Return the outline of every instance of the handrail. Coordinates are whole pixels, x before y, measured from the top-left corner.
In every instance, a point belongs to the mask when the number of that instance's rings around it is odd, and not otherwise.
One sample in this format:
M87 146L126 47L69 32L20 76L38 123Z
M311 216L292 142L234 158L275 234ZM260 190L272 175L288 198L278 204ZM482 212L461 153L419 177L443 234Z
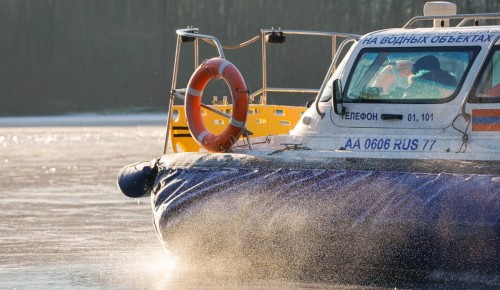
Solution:
M247 46L255 42L261 38L260 34L242 43L234 45L222 45L223 50L224 49L228 49L229 50L242 48ZM216 44L210 40L206 39L201 39L205 42L213 46L216 46Z
M325 115L325 113L321 112L319 109L319 104L321 97L322 94L331 76L332 76L336 66L336 62L338 61L340 53L341 53L344 48L348 43L357 41L360 39L352 38L347 38L340 44L339 48L339 52L335 54L335 56L333 60L319 90L315 100L315 107L317 112L321 117L322 119Z
M468 14L446 15L424 16L417 16L410 19L402 28L409 28L415 23L421 21L439 20L443 20L462 19L460 23L455 26L460 27L464 26L468 22L473 20L496 19L500 19L500 13L480 13L476 14Z
M311 31L299 30L284 30L280 28L279 30L273 29L261 29L262 41L262 96L260 100L262 104L267 104L267 92L271 92L270 91L267 84L267 60L266 49L265 36L269 34L276 33L282 33L285 35L297 35L320 36L326 36L332 38L332 59L337 55L336 51L336 47L337 37L340 37L350 39L354 39L358 40L361 36L357 34L353 34L338 32ZM314 92L312 93L317 93L317 90Z
M345 33L335 32L312 31L298 30L283 30L265 29L261 29L261 33L264 34L276 32L282 32L288 34L300 35L323 36L330 36L347 37L359 39L362 35ZM187 28L176 30L183 32L182 36L192 37L195 38L199 37L206 43L216 47L219 47L215 41L213 36L197 34L198 28ZM257 35L250 39L241 43L234 45L220 45L223 49L227 49L229 50L242 48L254 43L261 38L261 35ZM188 33L193 31L197 31L194 33ZM200 37L204 35L206 37Z
M172 92L174 92L176 87L179 63L179 59L181 47L181 35L178 35L177 38L175 55L173 73L172 81L171 86L171 93L169 98L168 113L166 125L165 140L163 151L163 154L166 154L168 147L168 143L170 131L170 126L171 118L173 110L174 102L175 101L174 96Z
M225 59L223 48L219 40L215 37L210 35L198 34L199 29L197 28L187 28L183 29L178 29L176 32L178 35L187 37L205 39L209 39L214 42L217 48L219 55L220 58L224 58Z
M463 26L468 22L473 20L486 19L500 19L500 13L485 13L483 17L479 18L475 17L473 18L471 17L465 18L456 26L459 27Z
M316 93L320 90L316 89L300 88L282 88L268 87L267 90L269 92L282 92L301 93Z
M261 29L261 33L265 34L269 33L278 32L282 32L286 34L299 35L321 36L336 36L349 38L347 37L359 39L362 36L358 34L343 33L341 32L333 32L317 31L297 30L269 29Z
M317 94L320 90L314 89L278 88L269 88L267 85L267 70L266 45L265 36L269 34L278 32L288 35L296 35L323 36L332 37L332 59L335 58L336 52L337 37L352 39L358 40L361 36L357 34L344 33L340 32L311 31L305 30L297 30L269 29L261 29L261 35L258 35L242 43L234 45L222 45L216 37L210 35L200 34L198 28L187 27L187 28L175 30L179 37L184 37L193 38L195 41L195 68L198 63L198 45L196 41L200 39L209 44L216 47L221 58L225 58L223 50L226 49L237 49L245 47L256 42L257 40L262 39L262 89L259 90L251 95L252 99L261 94L262 96L260 103L267 104L267 92L274 92L305 93ZM174 81L177 77L177 69L174 69ZM179 56L176 52L176 60ZM179 43L183 39L178 39ZM171 90L175 90L174 86Z

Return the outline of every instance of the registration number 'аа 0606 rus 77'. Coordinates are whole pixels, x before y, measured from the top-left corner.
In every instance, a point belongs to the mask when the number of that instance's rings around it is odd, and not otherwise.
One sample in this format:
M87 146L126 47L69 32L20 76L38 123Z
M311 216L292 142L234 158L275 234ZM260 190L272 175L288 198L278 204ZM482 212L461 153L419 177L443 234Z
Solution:
M348 138L344 146L343 150L372 150L395 151L432 151L436 141L435 139L404 138L403 138Z

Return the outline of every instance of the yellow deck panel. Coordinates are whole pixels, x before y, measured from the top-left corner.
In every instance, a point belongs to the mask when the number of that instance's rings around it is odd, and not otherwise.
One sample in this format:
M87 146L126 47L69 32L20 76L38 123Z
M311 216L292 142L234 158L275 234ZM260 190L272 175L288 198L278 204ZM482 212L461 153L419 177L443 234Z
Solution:
M253 133L252 137L256 137L280 134L286 134L293 128L307 108L303 107L272 105L250 104L247 117L246 128ZM170 140L172 140L172 147L174 152L196 152L202 149L192 137L189 131L184 106L178 106L173 107L173 118L170 124ZM222 132L228 124L229 120L224 117L202 108L202 114L205 126L211 133L218 134ZM211 107L229 115L231 114L232 104L226 105L212 105Z

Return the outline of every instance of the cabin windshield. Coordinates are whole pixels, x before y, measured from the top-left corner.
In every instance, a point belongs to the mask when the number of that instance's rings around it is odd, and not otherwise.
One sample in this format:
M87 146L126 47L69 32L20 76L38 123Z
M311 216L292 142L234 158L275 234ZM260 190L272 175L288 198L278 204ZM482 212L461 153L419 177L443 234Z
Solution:
M440 103L448 101L455 97L465 77L479 50L477 47L439 48L415 48L390 49L384 48L364 49L359 53L347 82L344 92L344 102L359 102L416 103Z

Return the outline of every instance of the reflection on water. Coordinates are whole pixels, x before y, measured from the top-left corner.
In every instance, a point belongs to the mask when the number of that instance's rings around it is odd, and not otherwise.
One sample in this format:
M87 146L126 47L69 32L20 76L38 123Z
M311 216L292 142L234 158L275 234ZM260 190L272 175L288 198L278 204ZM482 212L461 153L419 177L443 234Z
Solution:
M158 241L151 225L151 214L149 199L136 200L126 199L118 193L115 184L116 173L124 164L144 159L153 158L162 150L163 129L159 126L131 127L5 127L0 130L0 220L0 285L4 288L39 288L46 289L75 287L116 288L150 288L157 283L159 277L166 277L172 266L168 257Z
M155 235L148 198L137 200L127 199L119 193L115 185L116 174L123 165L137 161L154 159L162 152L164 131L159 118L155 125L141 126L97 126L93 122L91 127L43 126L29 118L35 127L16 126L16 119L8 119L0 130L0 282L1 289L65 289L69 288L122 289L251 289L255 288L274 289L315 289L338 288L334 285L301 284L276 281L261 281L241 282L218 280L193 279L188 269L176 269L176 260L162 246ZM345 289L357 288L353 286L341 286Z

